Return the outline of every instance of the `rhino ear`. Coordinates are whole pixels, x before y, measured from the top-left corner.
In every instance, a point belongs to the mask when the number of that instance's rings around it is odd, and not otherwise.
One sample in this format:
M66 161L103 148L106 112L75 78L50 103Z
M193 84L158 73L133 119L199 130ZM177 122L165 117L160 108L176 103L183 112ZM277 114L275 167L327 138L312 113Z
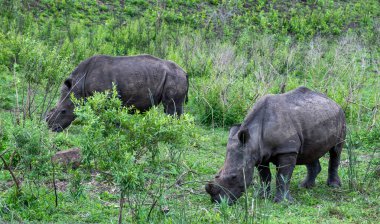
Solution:
M236 134L239 129L241 125L242 124L235 124L237 125L233 125L230 129L229 134L229 138L231 138Z
M64 85L70 90L72 86L72 80L73 79L69 78L64 81Z
M244 130L240 130L238 134L238 138L239 140L242 144L246 144L249 140L250 136L249 131L248 129L242 129Z

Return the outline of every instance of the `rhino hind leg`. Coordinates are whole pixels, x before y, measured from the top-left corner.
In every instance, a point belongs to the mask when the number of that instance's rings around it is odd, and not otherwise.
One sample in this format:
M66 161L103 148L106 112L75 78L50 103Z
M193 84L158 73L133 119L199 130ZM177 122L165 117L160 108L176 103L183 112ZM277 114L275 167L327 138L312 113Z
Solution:
M306 164L307 170L307 177L301 182L299 186L305 188L311 188L315 186L315 180L318 174L320 173L321 169L319 159L316 160L309 164Z
M341 186L341 182L339 177L338 174L338 169L340 161L340 157L343 146L343 143L340 143L338 144L329 150L330 157L328 170L328 174L327 185L331 187L339 187Z
M173 98L172 100L164 101L163 102L164 107L164 111L166 114L173 115L177 115L179 118L182 115L183 111L183 102L179 101L175 101Z
M274 202L280 202L284 200L285 199L292 203L293 199L291 195L289 190L290 182L293 171L296 164L297 156L297 154L293 153L289 153L291 154L284 154L277 156L276 161L276 167L277 171L276 180L276 192L274 200Z
M259 172L259 174L261 181L260 197L261 197L265 198L269 196L270 192L271 174L269 166L269 163L265 163L261 164L257 167Z

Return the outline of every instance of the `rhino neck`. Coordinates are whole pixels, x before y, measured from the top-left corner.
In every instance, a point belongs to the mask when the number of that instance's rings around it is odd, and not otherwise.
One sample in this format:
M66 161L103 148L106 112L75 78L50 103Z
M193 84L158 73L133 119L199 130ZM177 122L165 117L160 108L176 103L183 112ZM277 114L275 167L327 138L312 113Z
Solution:
M247 143L245 150L247 150L247 151L244 157L244 162L240 168L239 169L243 174L243 179L244 179L243 183L247 184L245 185L240 185L246 187L250 185L252 181L253 176L254 168L258 162L258 161L260 157L260 153L258 149L257 142L254 138L249 143Z
M81 90L81 96L85 98L87 97L86 86L86 81L88 72L86 71L83 75L83 76L82 80L80 84L81 88L80 86Z
M73 86L71 90L70 89L70 93L73 93L76 98L84 98L88 96L85 85L86 84L87 74L88 73L83 73L81 74L77 74L76 76L72 76L73 82Z
M263 145L260 132L261 132L261 129L259 125L253 125L249 128L250 136L251 134L251 139L246 148L248 151L247 155L245 159L246 161L246 165L245 165L249 170L253 170L253 168L261 162L263 158L262 158L264 153L262 152L263 150Z
M242 125L246 127L249 131L251 137L251 141L249 143L251 165L255 166L259 165L265 158L267 154L266 152L265 145L263 139L264 126L264 122L266 114L269 97L265 96L259 100L254 106L250 113L245 119Z

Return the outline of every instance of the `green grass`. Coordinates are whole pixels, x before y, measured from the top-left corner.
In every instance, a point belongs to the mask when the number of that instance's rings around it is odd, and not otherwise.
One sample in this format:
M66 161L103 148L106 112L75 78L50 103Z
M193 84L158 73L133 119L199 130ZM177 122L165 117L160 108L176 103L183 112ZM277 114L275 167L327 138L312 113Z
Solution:
M341 167L339 171L343 184L342 188L334 189L326 186L328 156L321 158L322 171L318 177L314 189L299 189L298 185L306 175L306 168L302 166L297 166L293 175L290 189L296 201L290 205L286 203L276 204L270 200L259 199L256 194L259 179L255 174L254 185L248 189L248 206L249 222L254 221L269 223L297 223L312 222L335 223L378 223L379 219L380 184L377 176L374 176L373 167L369 172L368 178L372 179L372 184L368 181L362 182L370 159L367 155L366 149L357 151L358 162L356 168L359 176L358 189L350 190L348 186L348 172L347 151L344 149ZM179 184L164 192L163 196L153 214L152 223L177 223L182 221L186 223L227 223L244 221L245 214L244 197L238 200L236 205L228 207L211 203L210 199L204 190L205 181L212 179L214 175L223 164L225 151L225 145L228 133L222 129L209 130L200 128L198 140L194 146L186 152L183 158L183 168L170 174L163 185L165 189L174 183L181 177ZM7 221L16 220L17 215L22 220L65 223L74 220L78 222L100 222L105 223L117 221L118 205L118 196L114 186L107 185L100 177L96 178L96 174L90 175L89 170L79 170L85 175L82 183L85 193L77 198L70 194L67 185L65 190L59 192L58 200L59 204L57 208L54 207L54 193L48 183L40 189L32 189L39 192L39 198L28 205L24 205L20 202L15 204L10 200L12 189L5 186L9 184L10 178L6 171L1 172L1 195L2 217ZM62 173L59 182L63 184L70 184L70 174ZM149 199L143 208L144 213L149 210ZM162 213L163 208L170 210L167 214ZM127 206L125 210L127 215L131 210ZM272 190L274 186L272 182Z
M160 168L146 185L146 191L135 192L131 197L131 202L139 202L150 193L142 205L131 209L127 202L124 211L125 222L146 222L152 203L158 194L162 194L151 213L149 223L380 223L379 145L380 133L380 91L379 67L380 57L379 2L375 0L335 1L326 0L310 1L216 1L187 0L183 1L126 1L122 8L119 1L16 1L0 0L0 153L7 149L17 152L14 158L14 173L23 182L22 195L17 195L9 173L0 161L0 222L53 223L81 222L98 223L116 223L118 218L119 194L111 179L87 164L74 171L55 168L58 191L58 207L55 207L55 199L48 153L73 147L80 146L80 127L75 126L60 134L47 133L39 121L45 111L53 106L58 97L60 84L82 60L95 54L128 55L147 53L174 61L186 70L190 78L189 101L184 111L195 119L195 129L189 135L190 145L179 146L184 153L179 163L171 161L169 152L170 145L159 145L161 152ZM342 188L332 189L326 186L328 155L321 158L322 171L317 179L315 188L309 190L297 188L307 173L304 166L296 166L290 188L295 201L291 204L277 204L257 197L258 176L255 171L254 186L248 189L247 199L243 196L234 206L212 204L204 189L205 183L211 179L223 165L229 125L241 122L256 100L264 94L278 94L283 86L286 92L301 85L325 93L344 108L349 127L346 145L344 149L339 172L343 183ZM33 165L32 172L25 163L24 157L42 164ZM32 147L33 151L25 151L24 145ZM11 152L3 156L9 161ZM18 111L22 119L16 119ZM28 134L39 138L28 138Z

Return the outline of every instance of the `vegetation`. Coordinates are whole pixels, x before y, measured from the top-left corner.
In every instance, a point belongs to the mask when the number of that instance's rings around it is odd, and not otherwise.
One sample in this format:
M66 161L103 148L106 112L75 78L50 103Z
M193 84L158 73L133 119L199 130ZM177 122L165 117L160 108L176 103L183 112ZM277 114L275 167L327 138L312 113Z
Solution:
M117 222L120 214L122 222L183 223L297 223L305 222L380 223L380 193L379 171L380 125L379 121L380 97L380 3L376 0L334 1L330 0L282 1L271 0L201 1L195 0L173 1L169 0L147 1L135 0L123 1L24 0L20 1L0 0L0 222ZM340 169L343 185L341 189L331 189L324 185L327 175L327 156L321 159L322 171L317 180L317 186L310 190L298 189L297 185L307 173L304 167L296 167L290 189L296 201L292 204L275 204L258 196L258 178L255 171L254 183L246 195L233 206L211 203L203 188L223 164L229 125L241 122L256 100L266 94L276 94L296 88L301 85L325 93L343 107L348 123L348 133ZM43 117L59 98L59 85L82 60L95 54L132 55L146 53L174 61L188 72L190 79L189 101L185 108L186 115L179 119L165 116L160 107L143 114L129 114L130 108L122 108L118 99L113 94L97 94L86 102L77 101L77 121L62 133L53 133L47 130ZM81 147L83 160L81 166L75 170L55 165L50 159L55 152L73 147Z

